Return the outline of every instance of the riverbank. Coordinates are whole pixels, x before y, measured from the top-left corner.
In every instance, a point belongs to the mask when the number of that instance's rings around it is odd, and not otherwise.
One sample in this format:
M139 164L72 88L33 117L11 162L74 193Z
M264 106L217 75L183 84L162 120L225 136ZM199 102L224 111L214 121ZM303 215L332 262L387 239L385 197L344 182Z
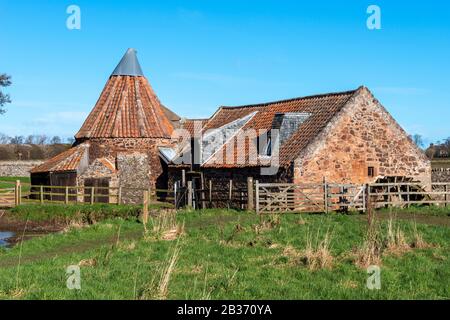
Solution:
M22 240L20 239L26 240L56 232L62 231L65 227L63 223L55 221L30 221L18 219L11 216L8 212L4 210L0 210L0 232L9 233L11 234L11 236L3 239L7 246L12 246L16 244Z

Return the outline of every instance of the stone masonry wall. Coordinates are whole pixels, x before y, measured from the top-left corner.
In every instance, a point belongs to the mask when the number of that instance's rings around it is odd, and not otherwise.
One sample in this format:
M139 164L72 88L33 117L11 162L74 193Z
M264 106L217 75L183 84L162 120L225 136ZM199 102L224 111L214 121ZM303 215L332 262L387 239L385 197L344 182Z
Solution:
M363 88L349 102L340 113L324 130L317 138L301 155L295 162L295 170L294 174L296 183L321 182L325 176L329 182L344 183L355 183L359 184L373 182L377 176L405 176L414 178L428 185L431 181L431 164L424 154L411 142L407 135L367 89ZM368 167L373 167L375 171L375 178L368 177Z
M89 139L91 146L89 150L89 158L91 162L98 158L107 158L116 159L118 154L139 152L137 153L145 153L147 156L148 166L150 174L149 176L151 187L155 187L157 179L163 173L163 169L161 165L158 147L163 146L172 146L170 139L156 138L110 138L97 139Z
M114 188L119 187L119 181L117 173L112 171L108 168L104 166L105 165L96 159L77 179L77 186L84 186L85 179L94 178L108 178L109 182L109 187ZM118 192L117 188L109 190L110 198L109 202L114 204L117 200ZM79 201L83 201L84 191L85 190L79 189Z
M37 166L43 163L43 161L0 161L0 177L29 177L30 175L30 170L36 166Z
M449 182L450 184L450 168L436 168L432 170L432 182Z
M147 189L151 186L150 177L152 175L147 154L136 152L131 154L127 152L128 153L119 153L117 156L117 161L118 165L120 186L124 188L122 192L122 198L124 203L143 203L143 190L134 190L132 188Z

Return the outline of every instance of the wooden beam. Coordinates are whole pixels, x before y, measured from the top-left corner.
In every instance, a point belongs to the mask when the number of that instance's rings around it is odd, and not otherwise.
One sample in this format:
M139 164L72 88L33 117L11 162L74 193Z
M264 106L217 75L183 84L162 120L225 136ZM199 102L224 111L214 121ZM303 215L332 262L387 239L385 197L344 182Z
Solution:
M258 214L260 213L259 198L259 182L257 179L255 182L255 199L256 209L256 213Z
M254 190L253 177L248 177L247 180L247 210L249 211L253 211L254 209Z
M193 196L192 191L193 193L192 186L192 181L188 181L187 184L187 191L188 195L187 193L188 199L188 206L191 207L193 206Z
M143 192L143 210L142 221L146 229L146 227L148 222L149 212L149 204L150 194L148 190L147 190Z

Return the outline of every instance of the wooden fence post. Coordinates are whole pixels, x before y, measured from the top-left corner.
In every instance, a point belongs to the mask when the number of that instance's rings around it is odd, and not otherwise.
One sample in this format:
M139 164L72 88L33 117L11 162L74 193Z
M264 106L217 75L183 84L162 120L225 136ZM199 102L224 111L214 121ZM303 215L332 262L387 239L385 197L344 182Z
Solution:
M232 208L231 207L232 198L233 186L233 181L231 178L229 181L229 190L228 205L228 209Z
M328 186L327 182L326 177L323 177L323 181L324 199L324 205L325 213L327 214L329 213L328 202Z
M95 191L95 187L91 187L91 195L90 204L93 205L95 200L94 201Z
M15 206L21 205L20 204L20 180L16 180L15 189L15 193L14 191L15 197Z
M41 184L40 189L40 203L43 204L44 202L44 200L43 187Z
M411 185L407 184L407 206L409 209L410 205L410 186Z
M118 205L121 205L122 203L122 187L120 186L118 190Z
M186 172L183 168L182 173L182 186L183 188L186 187Z
M188 202L188 206L191 207L193 206L193 199L192 195L193 197L192 191L193 193L192 186L192 181L188 181L187 184Z
M247 180L247 195L248 193L247 200L247 210L249 211L253 211L254 209L254 198L253 181L253 177L248 177Z
M259 202L259 182L257 179L255 182L255 199L256 209L256 213L258 214L260 213Z
M445 207L449 206L448 205L448 193L447 195L448 191L448 186L446 183L445 188Z
M174 185L174 204L176 210L177 208L177 186L178 182L175 182Z
M143 196L143 212L142 221L145 227L147 225L149 213L149 199L150 195L149 191L145 190Z
M153 200L153 193L151 188L149 186L148 191L148 203L151 204ZM157 197L156 186L155 189L155 195L154 193L155 202L157 202Z
M364 186L363 193L363 212L367 212L367 195L369 191L369 185L367 182Z
M202 210L206 209L206 204L205 200L206 200L205 190L204 176L202 171L201 176L201 188L202 190L200 194L201 200Z
M212 207L212 180L209 180L209 205L211 209Z
M67 185L65 188L65 204L67 205L69 202L69 189Z

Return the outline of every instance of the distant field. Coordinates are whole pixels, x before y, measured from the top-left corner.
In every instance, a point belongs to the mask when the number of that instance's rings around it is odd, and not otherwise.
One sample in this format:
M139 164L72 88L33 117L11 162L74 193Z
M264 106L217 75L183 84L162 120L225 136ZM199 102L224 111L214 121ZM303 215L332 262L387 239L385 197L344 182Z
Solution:
M7 182L15 184L16 181L19 180L24 184L29 184L30 182L30 177L1 177L0 175L0 182L2 182L7 183Z
M450 168L450 159L438 159L436 160L432 160L432 168Z
M31 182L29 177L0 177L0 193L2 193L2 189L10 189L15 187L16 180L20 180L22 185L22 192L28 192L30 188L29 186Z

